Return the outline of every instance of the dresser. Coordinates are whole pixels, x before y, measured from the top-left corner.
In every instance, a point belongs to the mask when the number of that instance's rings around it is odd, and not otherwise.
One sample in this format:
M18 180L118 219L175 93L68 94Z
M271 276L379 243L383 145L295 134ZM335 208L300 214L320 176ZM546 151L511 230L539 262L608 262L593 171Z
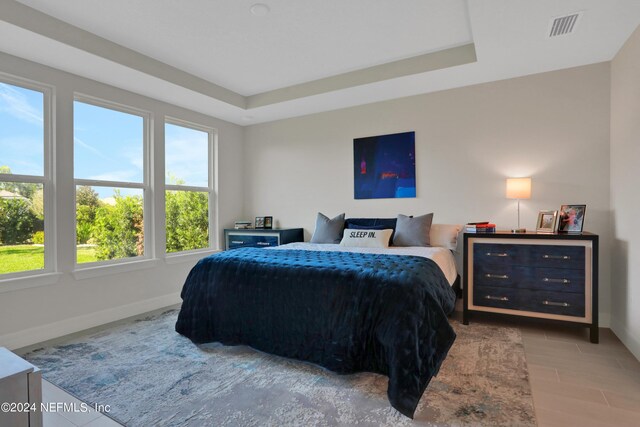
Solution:
M303 228L291 228L289 229L224 229L225 241L225 249L235 249L243 247L263 247L276 246L288 243L303 241Z
M497 232L482 234L464 233L464 257L463 261L464 291L463 323L468 324L470 316L475 312L486 312L504 315L547 319L569 323L590 328L590 342L598 343L598 236L591 233L569 234L550 234Z

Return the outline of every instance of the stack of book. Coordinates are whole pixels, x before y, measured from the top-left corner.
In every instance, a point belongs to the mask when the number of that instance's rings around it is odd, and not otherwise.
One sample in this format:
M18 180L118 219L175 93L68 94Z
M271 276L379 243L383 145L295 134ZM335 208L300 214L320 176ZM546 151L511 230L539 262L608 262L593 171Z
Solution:
M251 222L249 221L236 221L234 227L236 229L250 229L251 227Z
M479 222L467 223L465 226L465 232L470 233L494 233L496 230L496 225L487 221Z

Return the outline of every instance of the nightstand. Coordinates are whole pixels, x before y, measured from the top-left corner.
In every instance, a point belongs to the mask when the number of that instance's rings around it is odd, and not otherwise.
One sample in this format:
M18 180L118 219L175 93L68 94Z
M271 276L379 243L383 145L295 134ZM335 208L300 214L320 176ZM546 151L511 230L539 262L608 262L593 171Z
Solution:
M303 241L303 228L291 228L289 229L224 229L225 241L225 248L226 250L244 247L262 247L277 246L288 243Z
M548 319L589 327L591 343L598 343L598 236L591 233L569 234L550 234L497 232L477 234L464 233L464 300L463 323L468 324L470 315L474 312L486 312L504 315Z
M5 348L0 347L0 403L11 405L6 410L0 411L0 426L9 426L42 427L42 413L41 409L42 393L41 370ZM29 410L21 410L26 406Z

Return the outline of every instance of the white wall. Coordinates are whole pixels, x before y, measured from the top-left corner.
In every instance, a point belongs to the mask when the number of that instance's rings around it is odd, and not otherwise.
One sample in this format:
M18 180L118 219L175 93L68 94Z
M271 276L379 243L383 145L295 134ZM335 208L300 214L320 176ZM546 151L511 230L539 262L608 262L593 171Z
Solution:
M533 230L539 210L558 209L562 203L587 203L586 229L601 236L600 312L602 325L608 325L610 308L609 146L610 94L608 62L592 65L400 99L247 127L245 135L245 216L273 215L277 225L285 227L304 227L307 240L313 231L316 212L320 211L330 216L345 212L350 217L394 217L399 213L412 214L435 213L434 221L441 223L464 223L475 220L492 220L502 229L514 228L516 221L516 202L505 198L505 177L530 175L533 179L533 198L522 202L522 224ZM416 199L353 200L353 138L399 132L416 131L417 195Z
M55 125L56 193L57 269L61 274L57 283L36 287L37 280L11 281L0 281L0 346L16 348L179 302L179 292L188 272L198 257L191 257L169 264L161 258L142 269L77 280L73 274L74 210L72 106L74 91L152 112L155 119L153 130L157 141L163 141L165 115L215 128L218 133L218 152L217 167L219 216L217 228L229 227L243 212L242 192L243 188L243 129L236 125L93 81L4 54L0 52L0 72L54 86L56 112ZM153 148L157 188L161 188L164 177L163 144L158 144ZM161 198L156 200L156 227L162 230L163 218ZM161 253L163 242L158 240L155 244L156 253Z
M639 166L640 160L640 26L628 40L611 63L611 202L613 229L612 262L612 305L616 308L612 313L611 326L615 333L640 360L640 232L638 217L640 210L640 170Z

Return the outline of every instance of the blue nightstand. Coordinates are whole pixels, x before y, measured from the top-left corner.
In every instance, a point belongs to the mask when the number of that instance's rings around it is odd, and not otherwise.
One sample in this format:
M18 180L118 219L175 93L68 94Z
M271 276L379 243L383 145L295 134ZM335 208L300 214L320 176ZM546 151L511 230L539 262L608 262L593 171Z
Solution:
M288 243L303 241L303 228L292 228L290 229L224 229L225 239L225 249L235 249L243 247L262 247L277 246Z
M474 312L487 312L505 315L546 319L589 327L591 343L598 343L598 236L592 233L566 234L550 234L495 232L497 233L464 234L464 300L463 323L468 324L470 314Z

